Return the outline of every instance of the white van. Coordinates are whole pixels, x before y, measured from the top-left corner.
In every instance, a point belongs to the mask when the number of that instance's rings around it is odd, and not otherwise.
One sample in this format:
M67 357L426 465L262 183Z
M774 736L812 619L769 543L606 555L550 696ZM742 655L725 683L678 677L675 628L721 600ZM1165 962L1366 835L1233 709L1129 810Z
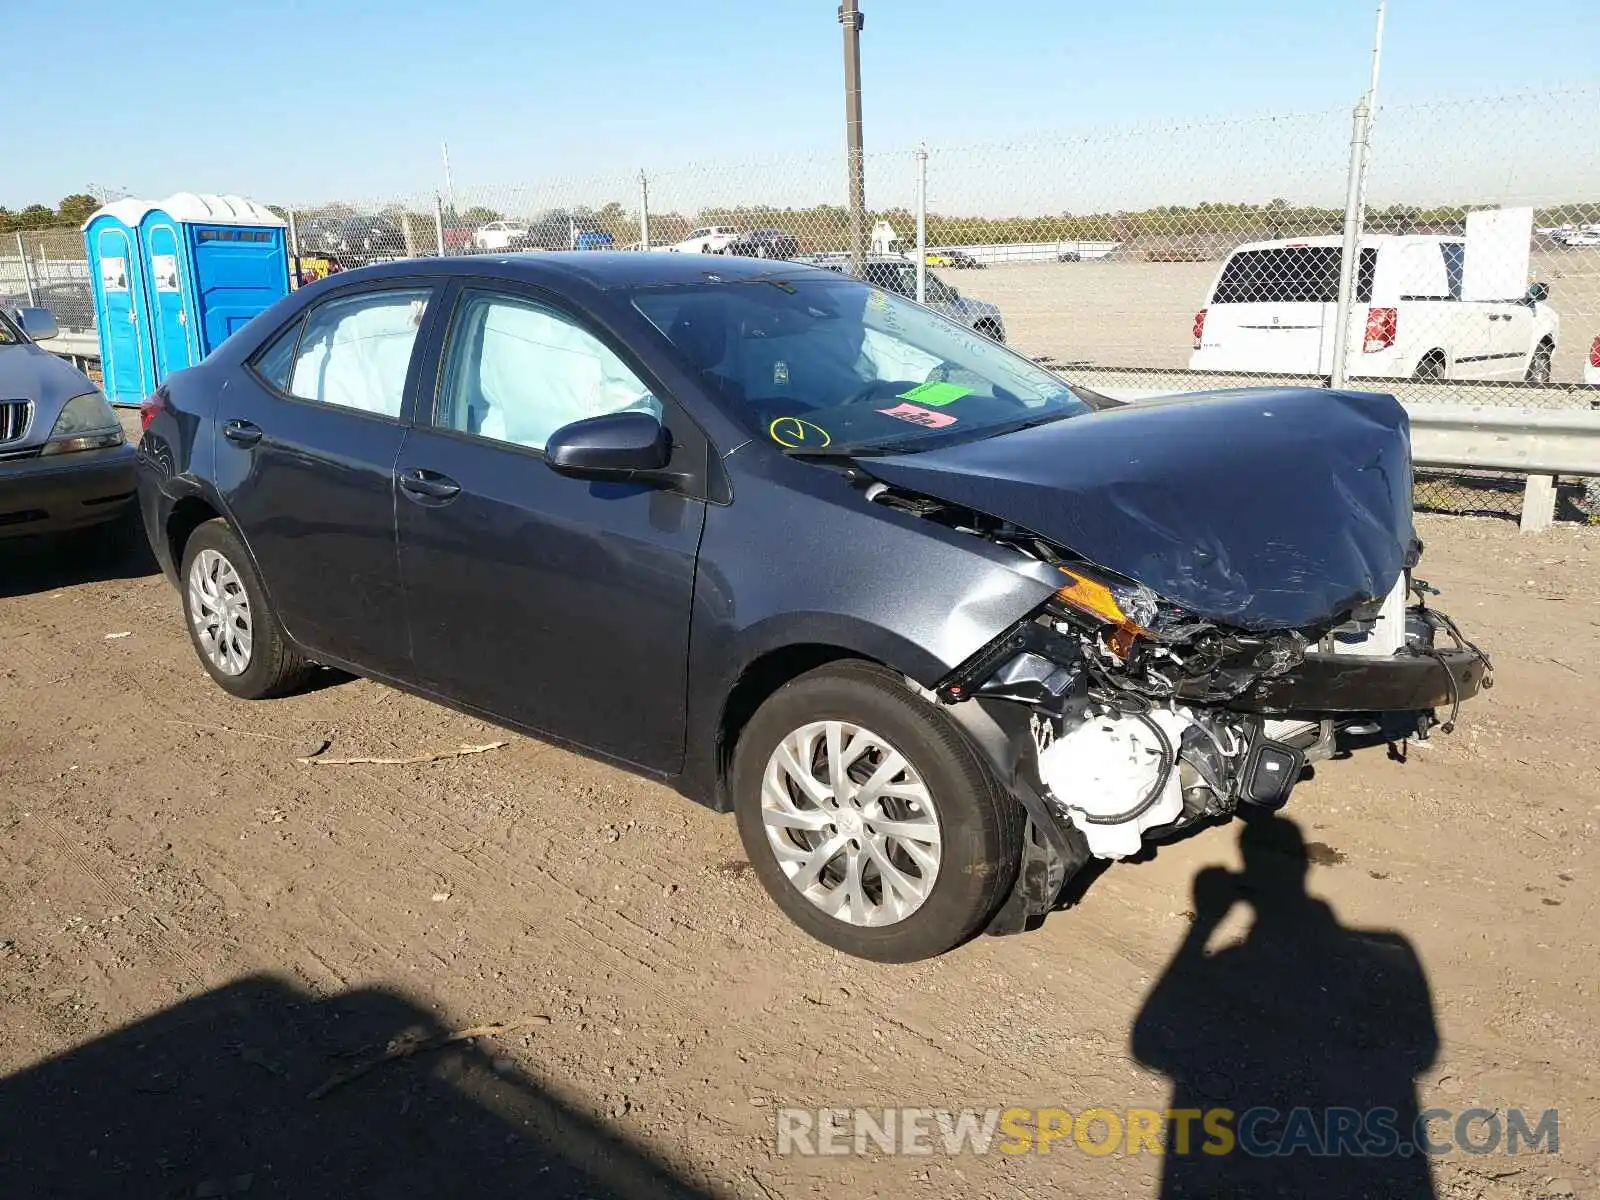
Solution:
M1515 246L1490 262L1491 242L1458 237L1419 235L1366 235L1362 239L1346 374L1353 378L1548 380L1559 328L1558 317L1544 301L1549 290L1540 283L1521 291L1527 270L1526 238L1518 265ZM1342 237L1254 242L1237 247L1222 266L1205 307L1194 318L1191 370L1327 375L1331 374ZM1468 246L1481 247L1485 261L1475 274L1468 269Z

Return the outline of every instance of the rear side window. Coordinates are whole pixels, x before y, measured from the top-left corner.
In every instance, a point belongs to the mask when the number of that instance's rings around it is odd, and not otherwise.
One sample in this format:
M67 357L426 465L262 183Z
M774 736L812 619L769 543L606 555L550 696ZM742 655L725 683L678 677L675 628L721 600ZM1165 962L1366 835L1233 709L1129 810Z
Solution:
M1304 246L1275 248L1235 253L1225 266L1212 299L1212 304L1263 303L1337 303L1341 254L1339 246ZM1357 303L1370 303L1378 253L1375 248L1361 249L1355 299Z
M411 357L430 294L428 288L368 292L328 300L309 313L295 352L286 391L298 398L398 419L400 415Z
M296 322L276 337L254 356L250 364L256 374L277 391L287 392L296 346L304 323L303 319Z

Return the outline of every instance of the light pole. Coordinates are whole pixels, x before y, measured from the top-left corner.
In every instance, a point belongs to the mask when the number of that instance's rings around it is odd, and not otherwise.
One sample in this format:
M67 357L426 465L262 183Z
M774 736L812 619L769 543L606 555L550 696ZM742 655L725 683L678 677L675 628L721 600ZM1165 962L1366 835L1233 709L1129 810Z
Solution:
M838 19L843 29L844 73L847 132L847 156L849 200L850 253L855 273L859 276L862 272L866 251L866 224L861 93L860 84L860 35L865 19L859 8L859 0L842 0L838 10Z

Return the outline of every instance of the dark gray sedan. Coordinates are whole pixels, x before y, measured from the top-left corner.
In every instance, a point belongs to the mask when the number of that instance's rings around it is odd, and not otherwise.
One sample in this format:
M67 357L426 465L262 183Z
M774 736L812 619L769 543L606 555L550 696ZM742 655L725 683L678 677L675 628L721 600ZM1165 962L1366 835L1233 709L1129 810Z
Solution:
M978 932L1013 933L1066 900L1065 883L1092 858L1124 858L1247 806L1280 806L1309 761L1333 757L1339 736L1419 735L1485 686L1489 663L1409 578L1422 549L1412 529L1407 414L1392 397L1317 388L1252 389L1118 407L930 308L827 269L698 254L553 253L416 260L348 272L295 292L149 397L139 460L141 505L156 558L176 585L200 665L232 696L262 700L305 684L317 663L354 672L626 765L735 816L753 871L788 916L825 943L868 958L901 962L940 953Z
M67 532L102 527L114 542L138 532L133 447L127 444L117 418L104 396L83 373L33 342L55 336L56 324L48 309L22 309L15 320L0 310L0 539Z

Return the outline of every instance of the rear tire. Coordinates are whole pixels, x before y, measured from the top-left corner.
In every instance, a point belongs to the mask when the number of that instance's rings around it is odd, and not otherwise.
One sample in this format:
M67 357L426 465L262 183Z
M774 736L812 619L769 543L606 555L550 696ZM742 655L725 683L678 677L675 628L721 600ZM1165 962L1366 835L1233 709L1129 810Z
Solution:
M979 933L997 910L1016 879L1025 817L955 721L908 689L902 677L876 664L848 660L824 666L784 685L763 704L743 731L734 758L731 793L741 838L758 878L783 912L814 938L847 954L882 962L910 962L942 954ZM864 745L859 758L838 755L838 773L830 745L847 751ZM802 780L784 762L795 763L806 777ZM899 770L888 760L896 754L904 763ZM876 792L869 781L884 774Z
M1416 382L1438 382L1447 378L1448 364L1442 352L1430 351L1419 363L1411 379Z
M185 544L180 585L189 637L203 666L219 686L238 698L253 700L289 694L306 684L315 669L290 643L268 600L250 557L234 531L219 517L196 527Z
M984 319L976 323L974 331L998 343L1004 343L1004 334L1000 326L992 320Z

